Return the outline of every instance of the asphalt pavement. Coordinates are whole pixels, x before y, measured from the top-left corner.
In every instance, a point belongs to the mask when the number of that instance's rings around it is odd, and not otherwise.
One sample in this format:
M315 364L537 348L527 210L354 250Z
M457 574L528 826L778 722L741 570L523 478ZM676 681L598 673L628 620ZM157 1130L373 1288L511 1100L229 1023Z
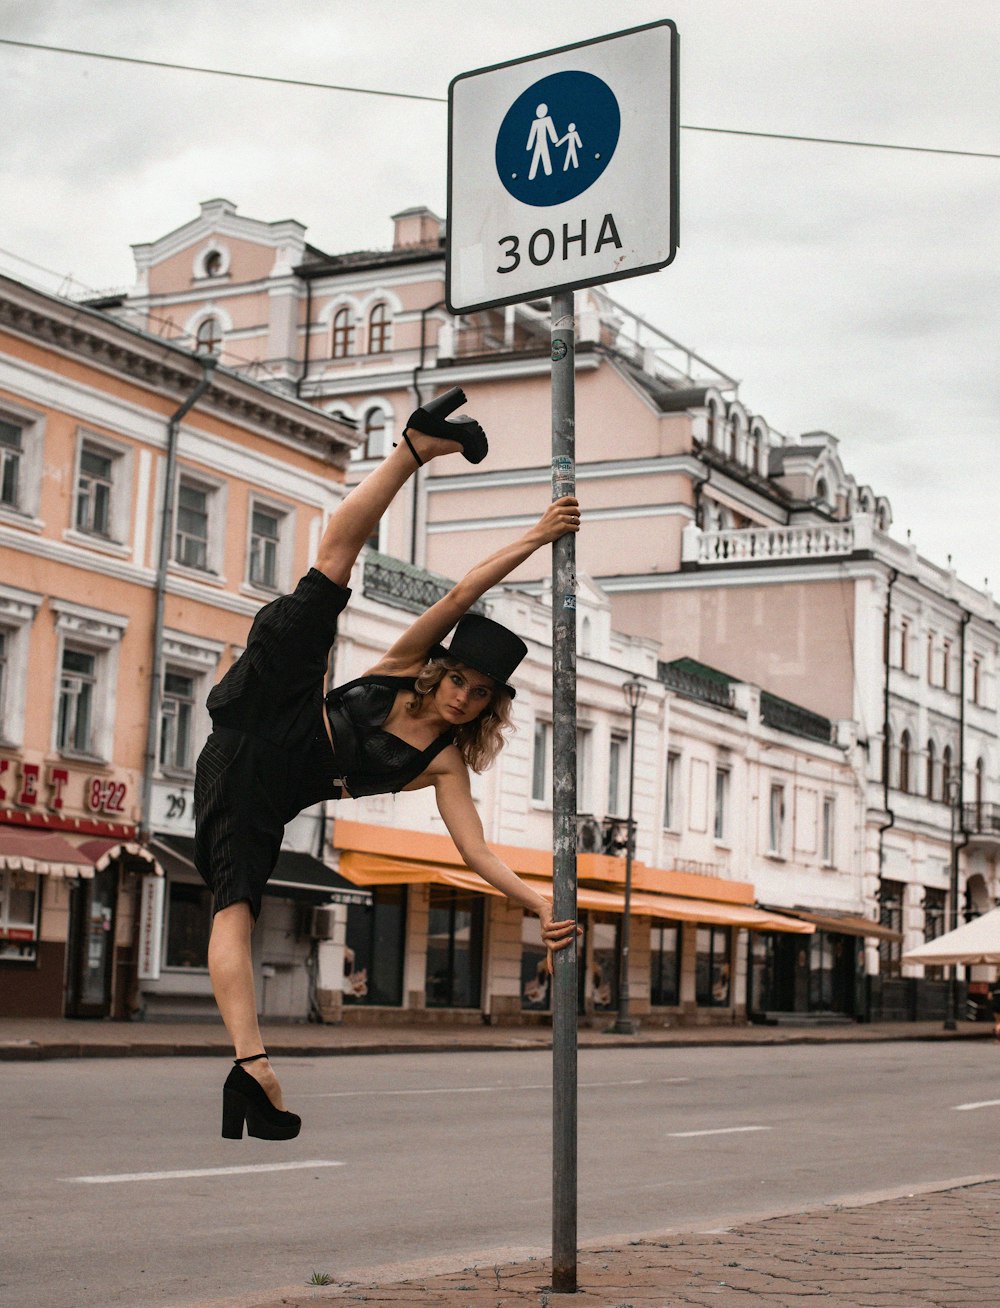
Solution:
M544 1308L570 1303L601 1308L684 1308L688 1305L805 1305L813 1302L854 1308L980 1305L989 1308L1000 1306L995 1229L1000 1197L1000 1166L988 1171L995 1157L992 1109L984 1116L983 1174L882 1192L877 1174L866 1193L802 1211L774 1213L719 1229L682 1229L622 1234L578 1249L575 1295L553 1293L550 1262L536 1250L516 1249L459 1267L447 1256L377 1269L372 1279L286 1286L248 1295L235 1284L230 1298L205 1300L198 1308L298 1308L359 1303L407 1308L508 1308L528 1304ZM230 1055L223 1029L214 1023L131 1023L1 1019L0 1060ZM551 1032L543 1027L446 1026L429 1022L396 1027L374 1024L327 1027L296 1024L268 1026L264 1038L275 1057L450 1051L541 1049L551 1044ZM613 1036L602 1029L581 1029L580 1049L634 1047L990 1040L990 1025L960 1022L957 1032L945 1032L939 1022L801 1027L646 1027L632 1037Z

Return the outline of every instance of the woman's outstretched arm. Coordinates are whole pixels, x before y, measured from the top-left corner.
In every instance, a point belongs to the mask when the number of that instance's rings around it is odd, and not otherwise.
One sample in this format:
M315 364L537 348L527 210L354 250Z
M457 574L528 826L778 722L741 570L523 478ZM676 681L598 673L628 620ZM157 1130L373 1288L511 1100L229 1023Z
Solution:
M503 894L540 918L542 938L549 951L565 948L580 932L573 920L554 922L550 902L530 887L490 849L486 843L480 818L472 798L467 769L457 759L454 766L446 765L436 772L433 780L438 810L463 860L470 869Z
M567 533L578 531L580 526L580 507L575 497L565 496L551 503L536 523L517 539L476 564L452 590L417 619L386 653L373 671L404 676L422 666L431 647L440 642L479 598L506 577L538 549Z

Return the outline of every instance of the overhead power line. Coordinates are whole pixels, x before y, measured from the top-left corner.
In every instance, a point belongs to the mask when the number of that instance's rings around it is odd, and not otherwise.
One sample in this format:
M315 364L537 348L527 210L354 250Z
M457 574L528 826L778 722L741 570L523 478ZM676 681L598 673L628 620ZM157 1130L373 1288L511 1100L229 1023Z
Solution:
M445 97L328 83L155 60L4 38L0 38L1 45L119 63L303 88L443 104L448 102ZM821 137L809 135L758 131L687 124L680 124L681 130L744 137L947 156L990 159L1000 159L1000 152L978 151Z

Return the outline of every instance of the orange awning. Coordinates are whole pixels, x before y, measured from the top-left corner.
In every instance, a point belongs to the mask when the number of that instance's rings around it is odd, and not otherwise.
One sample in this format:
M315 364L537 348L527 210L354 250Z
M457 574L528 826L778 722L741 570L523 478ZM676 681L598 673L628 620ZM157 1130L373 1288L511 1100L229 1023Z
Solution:
M339 869L342 876L358 886L417 884L445 885L471 892L500 896L500 892L462 865L345 849L341 854ZM751 930L769 930L811 935L816 928L809 922L744 905L635 891L631 898L631 913L638 917L740 927ZM585 909L618 914L624 912L624 894L580 885L577 894L578 907ZM552 899L552 878L526 875L519 873L527 884L545 898Z

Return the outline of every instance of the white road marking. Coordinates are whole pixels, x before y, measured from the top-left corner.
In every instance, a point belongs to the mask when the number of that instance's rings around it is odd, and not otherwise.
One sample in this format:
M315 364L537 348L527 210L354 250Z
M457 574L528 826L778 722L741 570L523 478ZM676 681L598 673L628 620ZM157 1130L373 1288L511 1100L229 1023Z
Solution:
M768 1131L774 1128L768 1126L754 1125L747 1126L723 1128L678 1132L668 1132L668 1136L675 1138L685 1138L740 1133Z
M972 1102L959 1105L953 1107L953 1111L968 1111L986 1107L1000 1106L1000 1099L995 1099L986 1101Z
M344 1162L329 1160L308 1160L304 1161L232 1166L197 1169L80 1176L62 1179L68 1182L97 1184L179 1179L315 1168L344 1166Z
M508 1093L532 1090L548 1090L552 1088L551 1082L510 1085L495 1085L464 1087L442 1087L387 1090L334 1091L328 1092L308 1092L297 1094L295 1099L361 1097L368 1098L378 1097L419 1096L447 1094ZM620 1081L580 1082L578 1089L625 1087L650 1084L685 1084L689 1078L675 1077L676 1078L640 1079Z

